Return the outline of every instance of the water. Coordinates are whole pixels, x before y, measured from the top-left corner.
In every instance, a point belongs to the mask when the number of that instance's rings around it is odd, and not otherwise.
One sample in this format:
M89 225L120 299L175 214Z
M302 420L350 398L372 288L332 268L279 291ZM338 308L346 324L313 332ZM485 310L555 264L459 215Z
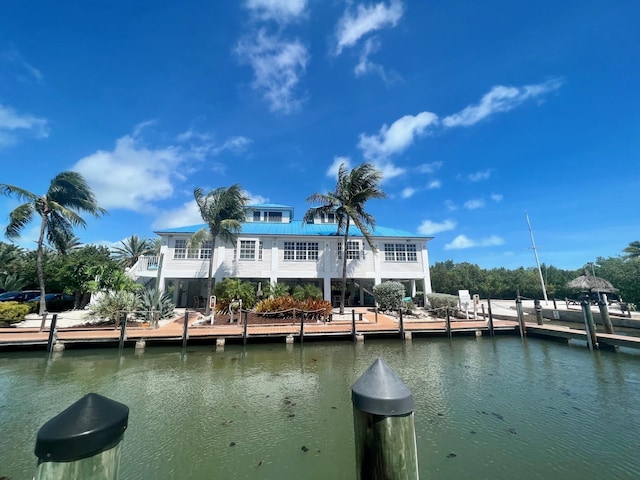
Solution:
M413 392L420 472L423 479L630 479L640 477L640 456L636 450L640 432L640 355L630 352L590 352L585 348L532 339L522 343L518 337L480 338L466 337L453 339L423 338L404 344L396 340L368 340L363 346L349 343L305 343L303 348L281 344L228 346L221 353L210 347L190 347L185 354L173 347L149 348L140 356L129 350L119 359L115 350L66 351L62 357L47 361L43 352L2 354L0 368L0 474L15 480L31 478L37 465L33 450L38 429L49 419L86 394L92 391L129 405L131 411L123 449L121 479L353 479L355 475L351 385L378 357L382 357Z

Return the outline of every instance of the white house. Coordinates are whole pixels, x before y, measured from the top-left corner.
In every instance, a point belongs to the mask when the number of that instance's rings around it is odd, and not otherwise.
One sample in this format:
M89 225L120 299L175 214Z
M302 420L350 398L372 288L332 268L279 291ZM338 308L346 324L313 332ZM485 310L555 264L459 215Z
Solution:
M142 257L129 273L140 281L156 282L162 290L171 292L177 307L203 306L210 258L213 254L214 282L230 277L262 284L284 282L289 285L312 283L322 289L325 299L338 305L342 275L342 249L343 235L337 232L337 225L333 215L316 218L312 224L293 219L293 207L276 204L259 204L247 206L247 218L234 244L224 243L218 238L214 250L210 242L204 242L199 249L187 249L189 238L206 224L164 229L155 232L162 238L160 256ZM351 225L347 249L347 293L345 305L374 305L372 290L375 285L388 280L398 281L404 284L408 296L415 296L417 291L431 294L431 286L427 243L433 238L391 228L377 227L371 232L378 252L373 252L359 230Z

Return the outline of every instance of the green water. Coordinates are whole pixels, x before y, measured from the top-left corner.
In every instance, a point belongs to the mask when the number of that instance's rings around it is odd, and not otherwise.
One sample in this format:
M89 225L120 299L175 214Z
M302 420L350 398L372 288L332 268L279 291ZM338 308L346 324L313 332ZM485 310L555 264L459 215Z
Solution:
M355 475L351 385L379 357L383 358L413 392L421 479L640 479L640 355L629 352L589 352L586 348L531 339L523 343L516 337L482 338L466 337L453 340L426 338L403 344L397 340L368 340L363 346L346 343L305 343L304 347L280 344L228 346L221 352L212 347L190 347L184 355L179 348L149 348L140 356L129 350L119 358L116 350L68 351L58 358L46 360L44 352L2 354L0 360L0 475L14 480L32 478L37 460L33 453L37 431L46 421L90 391L127 404L131 410L123 449L121 479L353 479Z

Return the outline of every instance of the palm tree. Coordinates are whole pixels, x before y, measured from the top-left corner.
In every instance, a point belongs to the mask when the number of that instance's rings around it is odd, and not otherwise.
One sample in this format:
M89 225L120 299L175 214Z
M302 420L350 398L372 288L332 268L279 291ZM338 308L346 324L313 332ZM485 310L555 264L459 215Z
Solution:
M62 243L57 246L46 243L44 247L54 252L60 254L65 254L73 250L80 248L82 245L81 241L79 237L72 233L69 237L63 240Z
M339 167L337 183L334 190L325 194L315 193L307 198L307 202L321 206L310 208L306 213L303 220L303 224L310 222L318 215L331 213L336 215L338 227L338 233L343 233L342 258L343 262L342 275L342 284L340 302L340 314L344 314L344 308L346 289L347 267L347 250L349 231L352 222L361 232L373 252L377 251L370 229L375 228L375 218L365 210L365 204L369 199L378 198L386 198L386 193L379 189L383 174L370 163L364 163L348 171L347 165L343 163Z
M624 250L627 254L625 257L629 259L640 259L640 241L632 241Z
M211 297L213 289L213 274L215 243L218 236L224 241L233 242L242 227L242 223L246 217L245 208L249 200L240 185L236 184L227 188L223 187L212 190L207 194L199 187L194 190L194 197L202 218L209 228L200 230L193 235L189 242L188 248L195 248L208 238L211 238L211 253L209 257L209 265L207 287L207 299ZM210 314L210 304L206 301L205 316Z
M138 235L132 235L119 243L123 246L113 247L112 250L112 254L117 261L126 268L135 265L139 257L152 253L152 247L147 239L138 237Z
M9 216L9 222L5 230L5 236L10 239L18 239L21 231L33 218L35 213L41 217L36 260L37 272L40 288L40 315L46 312L44 275L42 262L45 236L50 244L56 247L62 254L66 253L66 247L73 234L73 227L86 227L86 223L78 213L85 212L97 217L107 212L99 206L92 191L82 176L76 172L70 171L65 171L60 173L53 178L47 191L44 195L38 195L19 187L7 184L0 184L0 189L6 196L14 196L26 202L14 209Z

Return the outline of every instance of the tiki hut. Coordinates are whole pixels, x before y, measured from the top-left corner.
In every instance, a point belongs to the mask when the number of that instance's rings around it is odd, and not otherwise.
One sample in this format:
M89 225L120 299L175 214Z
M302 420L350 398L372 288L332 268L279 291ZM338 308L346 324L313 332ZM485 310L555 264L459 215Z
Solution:
M598 298L598 294L613 294L619 291L610 282L602 278L593 275L585 269L582 275L572 280L567 283L567 288L580 292L580 297L582 298L586 297L597 300Z

